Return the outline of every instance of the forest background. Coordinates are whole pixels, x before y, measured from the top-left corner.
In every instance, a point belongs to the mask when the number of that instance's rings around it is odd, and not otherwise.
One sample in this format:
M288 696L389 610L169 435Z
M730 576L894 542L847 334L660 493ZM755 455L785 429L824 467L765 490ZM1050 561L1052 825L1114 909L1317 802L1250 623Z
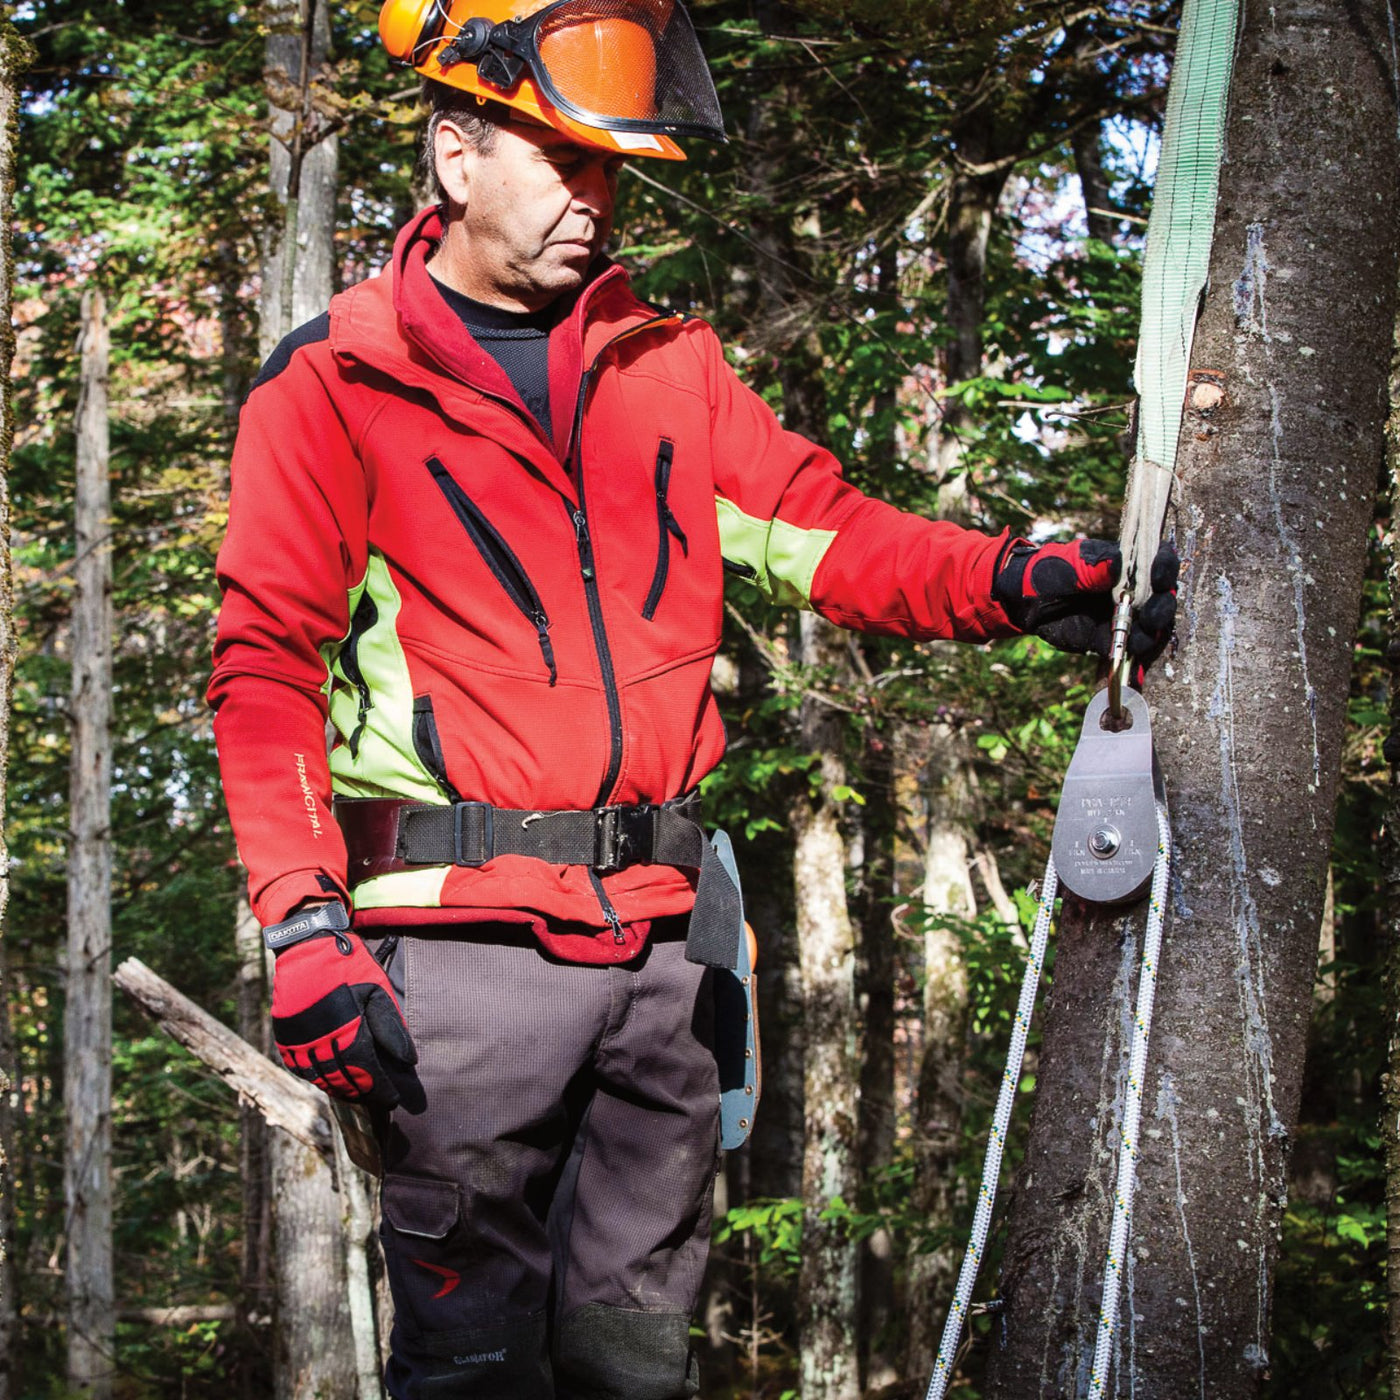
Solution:
M111 940L115 960L133 956L256 1042L259 965L239 944L241 874L219 792L205 687L217 595L213 575L238 408L287 306L279 303L284 238L327 241L332 291L382 269L396 230L418 205L416 83L384 60L370 0L321 7L206 0L21 0L12 19L30 46L20 103L15 205L16 430L10 474L18 636L8 800L12 884L4 958L13 1114L3 1311L10 1396L65 1395L65 995L79 326L101 292L111 347L108 407L114 624ZM907 508L1022 534L1115 536L1123 494L1140 261L1178 5L1130 0L1087 6L899 0L697 0L692 11L719 88L731 141L680 166L638 161L623 175L614 246L643 297L713 319L739 371L796 429L833 447L861 487ZM731 754L705 789L711 818L734 833L760 945L766 1091L752 1145L725 1162L701 1329L706 1396L805 1394L802 1322L812 1311L812 1259L857 1261L834 1305L861 1388L889 1395L921 1393L972 1203L1034 899L1022 892L1043 864L1056 795L1095 678L1092 665L1026 640L980 648L831 636L729 581L727 643L716 669ZM1381 491L1356 641L1341 791L1302 1102L1272 1300L1270 1397L1385 1395L1385 1174L1379 1127L1386 1052L1384 852L1388 495ZM118 995L114 1039L115 1393L128 1397L285 1395L291 1313L256 1133L228 1090ZM804 1151L838 1155L852 1190L804 1204ZM850 1012L822 1019L829 966L850 980ZM289 226L283 132L307 178ZM828 970L799 947L798 929L826 928ZM972 1348L961 1393L979 1394L983 1347Z

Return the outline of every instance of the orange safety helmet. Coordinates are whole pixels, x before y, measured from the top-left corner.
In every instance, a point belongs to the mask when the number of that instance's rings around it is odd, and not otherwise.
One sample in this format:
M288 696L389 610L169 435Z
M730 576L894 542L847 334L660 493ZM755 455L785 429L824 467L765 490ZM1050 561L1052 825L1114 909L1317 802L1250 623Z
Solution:
M518 110L586 145L629 155L686 159L672 135L697 135L724 141L718 98L688 15L679 0L385 0L379 19L379 34L390 55L428 78Z

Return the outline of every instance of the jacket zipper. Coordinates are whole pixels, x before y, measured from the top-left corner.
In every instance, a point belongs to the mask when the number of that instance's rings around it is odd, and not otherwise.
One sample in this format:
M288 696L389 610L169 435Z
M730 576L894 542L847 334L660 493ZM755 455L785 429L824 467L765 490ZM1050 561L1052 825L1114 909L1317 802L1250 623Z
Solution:
M549 672L549 685L555 686L558 676L555 655L549 632L550 622L537 591L519 560L505 540L449 473L440 459L435 456L428 459L426 465L485 562L518 609L534 627L542 655Z
M564 499L573 522L593 638L603 680L610 727L610 745L608 765L592 806L604 806L620 771L623 743L621 707L615 672L603 616L591 536L589 532L581 444L582 423L589 393L601 360L612 347L624 339L656 326L684 319L674 315L655 317L615 336L602 347L581 377L565 460L566 467L577 493L577 506ZM618 945L625 943L621 920L607 896L597 872L590 869L589 876L602 911Z
M580 479L577 484L579 502L576 507L565 501L573 524L593 637L602 675L609 719L610 744L608 764L593 804L596 808L604 804L620 770L623 740L620 699L610 647L606 632L597 580L597 571L588 524L582 483Z
M608 897L597 872L590 868L588 874L590 880L606 921L611 929L615 944L625 945L626 939L620 917Z
M653 578L642 612L643 619L652 620L664 590L669 570L670 540L673 535L681 547L683 554L688 557L688 540L670 508L668 498L669 481L673 464L674 446L670 439L662 438L658 447L655 471L655 490L659 541L656 567Z
M455 801L460 800L455 789L449 780L431 696L415 696L413 704L413 716L412 739L414 750L423 766L434 778L445 793Z
M370 690L359 662L358 650L362 636L378 622L377 606L369 592L365 591L358 602L350 624L349 634L338 658L342 672L357 692L358 700L356 724L346 741L352 760L357 758L359 744L367 722L368 713L374 707Z

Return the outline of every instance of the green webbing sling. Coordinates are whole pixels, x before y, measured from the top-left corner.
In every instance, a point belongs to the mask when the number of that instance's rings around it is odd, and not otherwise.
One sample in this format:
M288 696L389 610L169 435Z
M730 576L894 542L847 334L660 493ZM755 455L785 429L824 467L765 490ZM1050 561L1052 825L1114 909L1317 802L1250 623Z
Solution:
M1237 31L1238 0L1186 0L1167 100L1166 119L1144 256L1141 319L1134 379L1139 398L1137 442L1123 518L1124 587L1132 587L1136 604L1142 604L1150 592L1148 572L1162 532L1174 467L1194 329L1207 277L1217 201L1227 98Z

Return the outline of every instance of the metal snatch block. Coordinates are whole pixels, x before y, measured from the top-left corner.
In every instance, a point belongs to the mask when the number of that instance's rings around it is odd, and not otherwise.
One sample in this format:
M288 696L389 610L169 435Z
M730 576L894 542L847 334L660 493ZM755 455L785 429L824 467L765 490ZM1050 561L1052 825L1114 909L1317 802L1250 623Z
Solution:
M1115 731L1103 727L1110 700L1106 689L1098 692L1087 706L1081 736L1065 778L1052 839L1052 854L1061 885L1076 896L1094 903L1122 903L1138 898L1151 883L1158 842L1153 750L1148 706L1139 692L1124 687L1121 706L1132 725Z

